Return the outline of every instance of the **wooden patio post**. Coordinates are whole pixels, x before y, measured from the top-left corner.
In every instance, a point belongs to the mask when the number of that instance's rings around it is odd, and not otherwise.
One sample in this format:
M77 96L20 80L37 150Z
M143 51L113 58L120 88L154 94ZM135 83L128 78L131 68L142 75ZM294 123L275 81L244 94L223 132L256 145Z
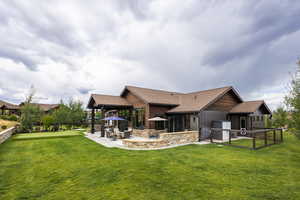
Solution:
M283 142L283 129L281 128L280 132L281 142Z
M105 133L104 128L105 121L103 120L101 120L100 124L101 122L101 137L105 137ZM104 114L104 110L105 109L101 108L101 118L103 119L105 117Z
M94 134L95 132L95 126L94 128L95 122L95 110L93 106L91 116L91 133Z
M211 129L210 132L210 142L213 143L213 131L215 131Z
M256 147L256 134L257 133L253 132L253 148L255 151Z

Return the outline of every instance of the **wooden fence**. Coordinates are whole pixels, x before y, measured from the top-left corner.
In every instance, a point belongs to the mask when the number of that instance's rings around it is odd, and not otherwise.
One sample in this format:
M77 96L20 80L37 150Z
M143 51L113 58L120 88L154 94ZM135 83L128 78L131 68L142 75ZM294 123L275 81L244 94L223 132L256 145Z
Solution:
M276 144L282 143L283 141L283 129L272 129L250 130L239 130L227 129L215 128L211 128L210 139L211 143L220 143L224 145L227 145L242 148L246 148L254 150L256 150ZM229 136L228 141L224 141L216 140L215 134L223 134L224 130ZM251 144L249 145L243 145L243 142L239 142L243 139L248 139Z

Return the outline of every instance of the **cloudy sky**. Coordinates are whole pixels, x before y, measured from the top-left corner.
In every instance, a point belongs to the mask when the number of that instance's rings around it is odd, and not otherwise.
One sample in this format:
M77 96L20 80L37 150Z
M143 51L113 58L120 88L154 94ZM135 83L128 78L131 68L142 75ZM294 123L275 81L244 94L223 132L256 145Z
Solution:
M244 100L265 99L272 109L279 105L286 92L286 86L290 77L289 73L295 71L297 60L300 56L300 1L290 0L255 1L197 0L106 0L83 1L67 0L56 0L46 1L34 0L28 1L0 0L0 99L18 103L24 99L30 87L34 85L36 92L36 101L43 103L55 103L62 99L76 98L86 102L90 93L98 93L119 95L124 85L130 85L183 92L188 92L230 85L234 86L241 94Z

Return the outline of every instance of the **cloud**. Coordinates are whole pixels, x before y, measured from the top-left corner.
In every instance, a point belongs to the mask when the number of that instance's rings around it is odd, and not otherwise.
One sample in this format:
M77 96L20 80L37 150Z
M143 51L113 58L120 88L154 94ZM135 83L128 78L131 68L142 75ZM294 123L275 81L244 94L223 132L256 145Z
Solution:
M56 102L60 99L76 98L87 102L90 93L101 93L118 95L125 84L186 92L228 85L234 85L245 99L264 98L275 108L279 103L285 91L281 86L289 81L289 72L294 71L296 61L300 53L300 48L296 41L300 40L300 3L295 1L222 1L204 1L190 0L186 2L166 0L139 1L135 0L91 1L85 2L79 1L11 1L5 0L0 2L0 68L1 72L0 87L0 98L20 101L31 84L35 85L42 100L48 102Z

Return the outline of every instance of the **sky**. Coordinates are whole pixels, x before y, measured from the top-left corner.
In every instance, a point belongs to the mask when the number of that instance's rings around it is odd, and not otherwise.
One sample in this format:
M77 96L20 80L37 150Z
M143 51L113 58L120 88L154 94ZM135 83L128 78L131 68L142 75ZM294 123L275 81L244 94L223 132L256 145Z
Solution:
M33 85L36 92L34 101L41 103L57 103L62 99L66 101L70 99L81 100L86 104L91 93L119 95L125 85L129 85L180 92L190 92L225 86L233 86L241 95L244 100L257 100L264 99L272 110L282 104L283 98L287 93L287 85L292 74L296 69L296 63L300 56L300 1L290 0L255 1L209 0L92 0L82 1L72 0L30 1L0 0L0 99L16 103L23 101Z

